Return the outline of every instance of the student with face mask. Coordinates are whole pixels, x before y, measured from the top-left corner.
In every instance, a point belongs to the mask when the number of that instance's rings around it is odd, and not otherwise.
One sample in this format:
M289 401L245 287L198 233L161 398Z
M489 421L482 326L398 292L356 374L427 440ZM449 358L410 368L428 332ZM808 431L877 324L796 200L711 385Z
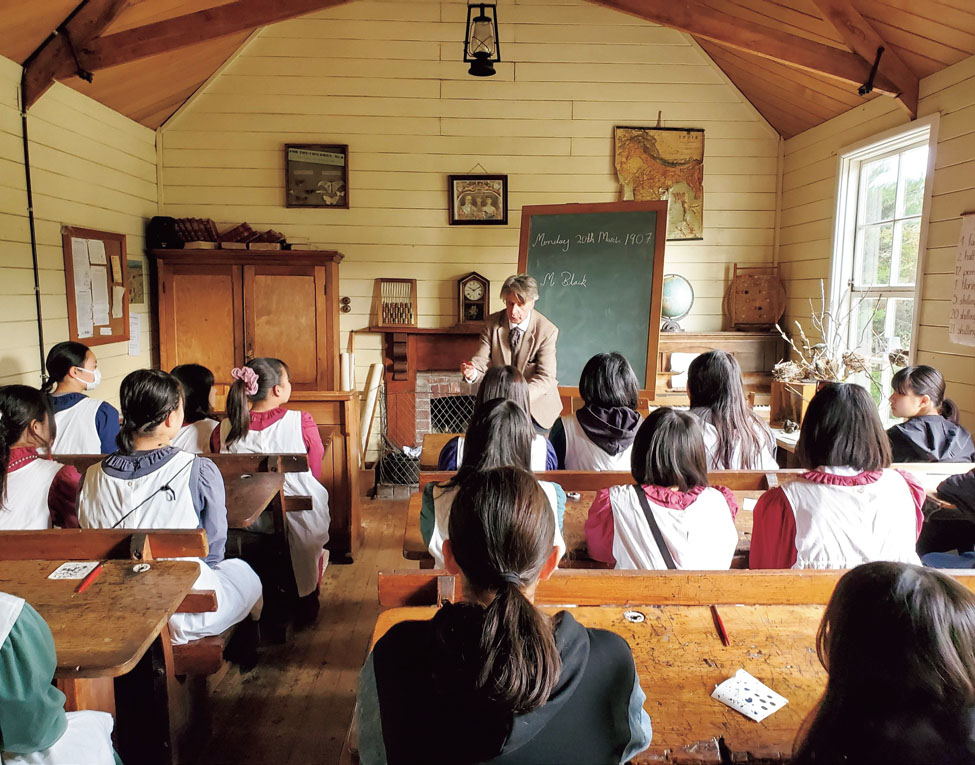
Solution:
M57 434L52 447L53 454L108 454L116 451L116 437L120 428L118 411L106 402L87 397L84 393L96 389L101 380L96 357L88 347L81 343L68 341L56 344L49 352L46 361L47 376L42 390L52 395Z

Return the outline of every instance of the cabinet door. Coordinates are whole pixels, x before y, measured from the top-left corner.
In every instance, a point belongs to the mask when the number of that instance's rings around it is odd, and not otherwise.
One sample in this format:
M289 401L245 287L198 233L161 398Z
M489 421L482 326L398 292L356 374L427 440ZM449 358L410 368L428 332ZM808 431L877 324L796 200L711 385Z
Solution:
M204 266L176 265L160 267L160 366L167 371L178 364L197 363L208 367L214 374L216 383L231 384L230 372L243 358L241 266Z
M326 274L323 266L247 265L243 272L244 302L245 357L276 357L288 364L292 386L298 390L328 390L329 354L336 352L328 344L326 301Z

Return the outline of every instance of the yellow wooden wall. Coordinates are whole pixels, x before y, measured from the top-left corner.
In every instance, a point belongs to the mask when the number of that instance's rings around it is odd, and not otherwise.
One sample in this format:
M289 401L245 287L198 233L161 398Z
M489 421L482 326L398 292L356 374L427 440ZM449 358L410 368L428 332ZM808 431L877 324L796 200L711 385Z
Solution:
M950 342L947 331L947 319L954 286L954 267L962 213L975 210L975 56L920 81L919 117L941 113L923 276L917 362L938 367L948 380L948 395L961 406L963 425L975 429L975 348ZM809 317L808 297L818 303L820 278L826 280L826 292L829 296L829 272L837 191L838 151L874 135L907 123L907 116L891 99L877 99L785 141L779 256L789 298L789 319Z
M128 259L144 261L144 221L157 213L155 132L73 90L56 83L29 111L28 126L46 352L55 343L68 339L67 311L60 227L67 224L127 234ZM40 366L18 93L22 67L0 56L0 384L17 383L40 384ZM132 309L143 314L142 355L130 358L126 342L95 346L104 382L95 395L117 403L119 385L126 372L151 365L149 303Z
M722 301L732 264L772 262L779 137L687 36L580 0L559 4L504 2L500 7L502 59L495 78L471 78L460 60L466 7L458 1L380 2L360 1L261 30L222 73L161 129L160 207L164 215L212 217L224 228L244 220L257 229L272 227L293 239L317 242L342 252L341 293L352 298L352 312L341 317L343 346L350 330L368 326L374 277L416 277L421 326L448 326L456 322L455 278L475 269L491 279L495 309L502 280L516 269L521 205L613 201L619 199L612 145L613 125L654 125L661 110L664 125L706 129L704 241L667 244L666 271L684 274L694 284L698 302L684 324L693 331L722 329ZM351 169L349 210L285 209L283 145L287 143L348 143ZM509 175L509 226L503 227L448 226L446 175L473 171ZM379 337L358 336L356 357L360 386L368 363L378 359Z

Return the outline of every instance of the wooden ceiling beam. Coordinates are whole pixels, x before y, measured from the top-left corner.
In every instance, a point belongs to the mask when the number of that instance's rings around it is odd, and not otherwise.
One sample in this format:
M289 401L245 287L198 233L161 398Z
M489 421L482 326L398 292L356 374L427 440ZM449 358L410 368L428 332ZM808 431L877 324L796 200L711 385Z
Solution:
M859 87L869 79L871 64L866 63L859 55L728 14L691 0L676 2L672 0L589 0L595 3L740 50L834 78ZM874 82L874 90L892 96L898 95L901 89L879 71Z
M850 0L813 0L815 5L827 20L837 31L849 47L865 61L872 66L877 57L879 48L884 48L876 74L883 74L898 87L899 91L895 97L910 115L911 119L916 118L919 93L919 77L912 72L895 51L874 29L869 23L853 6Z
M94 40L86 51L86 65L93 70L108 68L228 35L274 23L345 3L350 0L238 0L234 2L111 34Z
M26 109L33 105L55 80L76 73L80 67L88 68L83 52L87 45L103 31L121 12L128 0L85 0L41 45L24 63L22 86L23 108Z

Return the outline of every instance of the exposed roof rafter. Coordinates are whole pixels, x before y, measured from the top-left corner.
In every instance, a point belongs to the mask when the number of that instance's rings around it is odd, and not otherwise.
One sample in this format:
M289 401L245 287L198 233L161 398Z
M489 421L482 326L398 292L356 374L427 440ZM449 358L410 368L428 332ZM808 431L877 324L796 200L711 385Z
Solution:
M128 0L85 0L41 45L24 63L23 82L23 108L28 109L51 86L56 79L72 75L81 67L89 68L82 51L121 13Z
M234 2L112 34L94 40L87 50L86 63L92 70L108 68L209 40L292 18L345 3L350 0L238 0Z
M824 75L858 86L862 85L869 77L873 57L869 64L859 55L725 13L692 0L677 3L672 0L589 0L596 3L736 49ZM900 94L901 88L879 70L874 81L874 90L886 95L895 96Z
M877 72L878 76L883 74L898 87L897 100L907 111L912 119L916 117L919 91L919 79L907 66L892 47L882 39L869 23L853 6L850 0L812 0L825 19L837 30L849 47L870 65L875 61L880 48L884 49Z

